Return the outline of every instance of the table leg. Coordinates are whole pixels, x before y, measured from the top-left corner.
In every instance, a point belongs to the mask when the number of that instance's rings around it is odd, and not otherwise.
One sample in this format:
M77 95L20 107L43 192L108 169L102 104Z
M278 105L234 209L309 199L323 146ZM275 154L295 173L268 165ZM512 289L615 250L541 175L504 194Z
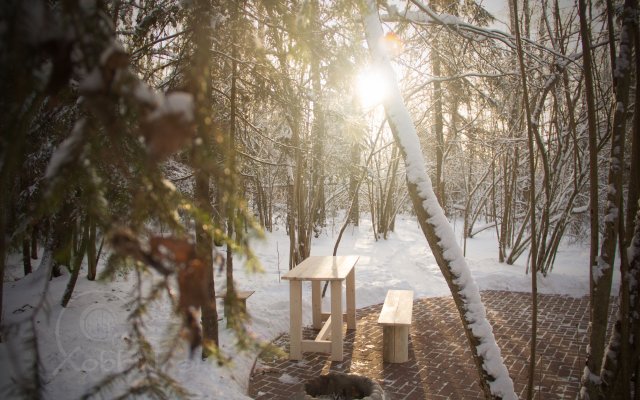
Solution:
M347 276L346 281L346 303L347 325L347 329L356 329L356 312L355 289L355 269L354 267Z
M291 280L290 283L290 354L289 356L291 360L301 360L302 358L302 312L302 281Z
M312 281L312 313L313 327L316 329L321 329L323 324L322 323L322 310L321 285L321 281Z
M331 316L332 320L331 329L331 361L343 361L343 353L342 308L342 285L340 280L333 280L331 283Z

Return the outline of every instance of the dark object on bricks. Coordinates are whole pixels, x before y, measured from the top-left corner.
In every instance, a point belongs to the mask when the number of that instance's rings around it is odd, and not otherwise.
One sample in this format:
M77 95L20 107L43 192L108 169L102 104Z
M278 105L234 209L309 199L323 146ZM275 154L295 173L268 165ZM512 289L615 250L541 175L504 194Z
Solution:
M356 399L377 400L385 400L386 398L380 385L373 380L364 376L334 372L320 376L309 381L305 385L305 393L301 393L297 398L306 400L315 399L319 399L352 400Z

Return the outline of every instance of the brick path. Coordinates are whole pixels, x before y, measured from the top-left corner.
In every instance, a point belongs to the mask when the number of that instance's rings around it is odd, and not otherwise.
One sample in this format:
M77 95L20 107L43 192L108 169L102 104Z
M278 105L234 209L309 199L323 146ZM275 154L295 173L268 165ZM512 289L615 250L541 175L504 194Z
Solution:
M330 371L348 372L367 376L379 382L391 399L481 399L477 376L457 312L451 297L417 299L413 311L413 325L410 333L409 362L401 364L383 364L382 359L382 328L376 324L381 304L357 310L358 326L356 331L348 331L345 337L344 362L330 362L328 355L319 353L305 353L302 361L288 361L288 335L281 336L273 343L284 351L284 356L263 356L258 361L250 379L249 396L255 399L289 399L301 390L305 381ZM579 381L585 361L587 327L588 323L588 299L553 295L539 295L538 354L535 399L575 399L579 389ZM483 291L482 297L499 346L519 397L524 398L526 384L530 335L530 294L500 291ZM316 331L305 327L304 338L314 338Z

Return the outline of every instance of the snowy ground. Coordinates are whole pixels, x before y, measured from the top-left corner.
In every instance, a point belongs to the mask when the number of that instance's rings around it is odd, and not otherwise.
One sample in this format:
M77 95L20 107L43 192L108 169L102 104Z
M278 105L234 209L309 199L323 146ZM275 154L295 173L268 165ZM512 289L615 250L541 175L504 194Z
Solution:
M39 338L45 369L46 398L57 399L78 398L104 376L125 366L128 360L127 302L131 296L133 279L120 278L115 282L104 283L87 281L82 273L68 309L58 306L68 279L65 275L50 282L49 311L38 316ZM339 247L338 255L354 254L361 255L356 269L357 308L383 302L387 289L413 289L416 297L447 296L449 292L415 219L407 216L397 218L396 230L388 240L374 241L369 220L363 220L359 228L348 228ZM247 274L239 265L235 274L238 288L256 290L246 303L252 319L251 330L257 337L268 341L288 330L288 283L278 278L286 272L288 263L288 238L282 228L268 235L266 240L253 244L264 268L263 274ZM220 321L220 331L223 353L234 356L231 367L219 367L213 363L189 359L185 344L171 365L164 366L198 398L231 399L244 399L255 353L235 354L234 337L225 327L225 321ZM467 242L467 260L480 290L530 291L530 277L525 274L524 256L513 266L498 263L495 233L488 229ZM581 296L588 294L588 247L575 245L560 247L553 272L547 278L539 277L538 287L541 293ZM8 322L24 319L33 307L44 282L36 272L25 279L13 280L8 278L20 276L21 267L20 258L10 258L4 285L4 318ZM146 332L155 346L162 348L168 329L178 323L172 314L167 302L161 302L150 309ZM5 390L15 384L10 380L22 374L8 360L19 346L16 342L0 343L0 365L3 371L11 371L0 375L1 398L10 398ZM312 255L331 255L336 237L326 234L313 240ZM306 324L310 324L310 286L303 288ZM218 283L224 282L224 272L216 277ZM618 278L614 276L614 293L617 293Z

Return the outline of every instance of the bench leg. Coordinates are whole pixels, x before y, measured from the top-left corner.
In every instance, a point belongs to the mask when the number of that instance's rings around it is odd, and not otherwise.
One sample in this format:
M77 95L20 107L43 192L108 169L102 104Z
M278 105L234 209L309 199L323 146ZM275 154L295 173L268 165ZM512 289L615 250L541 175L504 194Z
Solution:
M244 299L241 299L240 305L242 312L244 312L246 315L247 309L246 303L247 299L246 298L242 298Z
M383 326L383 358L384 362L395 363L403 363L408 361L408 342L409 326Z
M224 305L224 317L227 318L227 328L231 328L231 322L230 318L231 314L231 307L227 302L225 298ZM246 314L246 298L239 298L235 300L239 303L238 304L237 310L241 312L242 313Z
M246 313L246 300L245 298L241 298L236 300L239 302L239 307L242 312ZM224 316L228 318L230 314L230 308L226 301L222 301L224 302L224 307L223 305L224 311Z

